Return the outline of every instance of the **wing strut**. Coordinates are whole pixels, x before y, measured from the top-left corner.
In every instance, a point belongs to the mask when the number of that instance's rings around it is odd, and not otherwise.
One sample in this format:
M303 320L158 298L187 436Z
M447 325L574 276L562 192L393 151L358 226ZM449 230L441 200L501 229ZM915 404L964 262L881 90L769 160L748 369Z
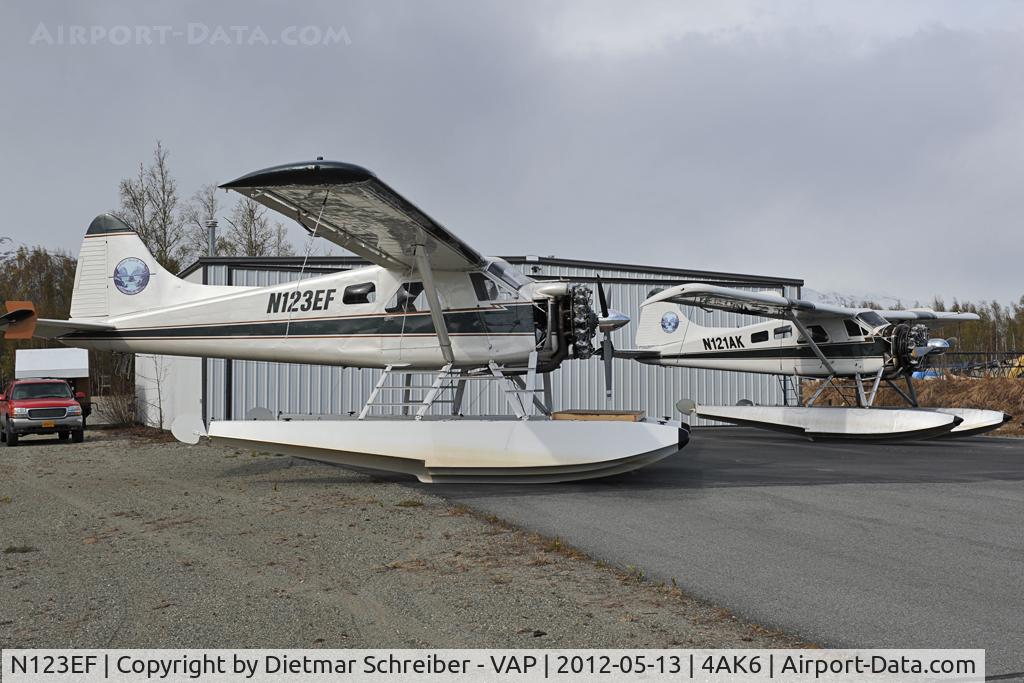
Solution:
M428 300L432 320L438 339L442 353L447 363L454 363L454 357L439 298L436 290L431 267L424 244L417 244L415 252L417 267L424 284L424 291Z
M821 350L804 324L798 318L793 311L787 311L786 317L794 324L827 370L831 375L835 375L836 372L831 363Z

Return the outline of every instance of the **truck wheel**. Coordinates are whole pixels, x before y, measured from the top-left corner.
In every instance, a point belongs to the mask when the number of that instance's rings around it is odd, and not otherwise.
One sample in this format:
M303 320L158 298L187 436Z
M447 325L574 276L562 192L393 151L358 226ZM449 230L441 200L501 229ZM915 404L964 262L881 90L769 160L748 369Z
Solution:
M72 430L71 434L73 443L81 443L84 439L84 429L79 429L77 430Z
M70 431L59 431L58 436L61 441L65 441L69 439L70 435Z
M17 434L12 432L6 435L6 446L11 447L17 446L19 438Z

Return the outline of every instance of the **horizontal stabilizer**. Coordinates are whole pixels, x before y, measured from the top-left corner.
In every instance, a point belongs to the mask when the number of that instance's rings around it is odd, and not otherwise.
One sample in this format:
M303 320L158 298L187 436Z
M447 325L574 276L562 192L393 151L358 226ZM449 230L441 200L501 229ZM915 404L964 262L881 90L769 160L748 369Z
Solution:
M115 329L114 325L108 323L90 322L76 320L38 319L35 327L34 336L39 338L54 339L76 332L86 332L107 331Z
M0 317L0 326L4 331L4 338L14 340L32 338L36 322L36 315L33 303L29 301L6 301L6 308L7 312Z

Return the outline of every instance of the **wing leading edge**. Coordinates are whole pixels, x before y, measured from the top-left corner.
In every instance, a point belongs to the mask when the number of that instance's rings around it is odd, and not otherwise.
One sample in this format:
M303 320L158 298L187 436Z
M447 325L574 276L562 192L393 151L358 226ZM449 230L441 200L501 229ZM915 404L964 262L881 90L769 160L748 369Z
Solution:
M269 208L297 221L308 230L384 268L408 270L416 267L416 245L423 244L432 269L439 270L469 270L484 267L485 259L475 250L428 216L365 168L348 163L318 160L278 166L251 173L220 186L238 192Z
M669 288L648 298L643 305L659 302L668 302L772 318L787 319L794 315L800 318L849 318L870 309L848 308L782 296L771 292L755 292L699 283L688 283ZM877 310L878 314L890 321L912 320L945 322L979 320L978 316L972 313L938 312L931 309L920 308L904 310Z

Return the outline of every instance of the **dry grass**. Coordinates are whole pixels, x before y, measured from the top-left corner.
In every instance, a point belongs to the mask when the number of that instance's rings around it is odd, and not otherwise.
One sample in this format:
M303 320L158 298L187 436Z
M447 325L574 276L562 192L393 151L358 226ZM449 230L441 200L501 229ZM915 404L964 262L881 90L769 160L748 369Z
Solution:
M1024 415L1024 379L1014 379L997 377L985 378L968 378L950 376L946 378L915 381L920 406L971 408L997 410L1015 416L1012 420L991 434L998 435L1024 435L1024 425L1021 420ZM845 391L846 399L832 387L828 387L815 404L837 406L852 405L853 389ZM906 403L891 389L883 387L879 389L876 405L887 406L900 406ZM805 382L803 395L810 396L817 388L818 382Z
M3 551L4 554L23 554L35 552L39 550L34 547L26 545L20 546L10 546L6 547Z
M154 427L139 425L124 427L110 427L109 429L114 433L126 436L130 438L148 443L171 443L177 441L170 431L161 430Z
M417 571L428 569L430 565L423 559L415 558L404 560L398 560L385 564L383 568L394 570Z
M112 426L128 426L137 424L136 399L134 393L124 393L105 396L95 402L95 408L98 415L108 424Z

